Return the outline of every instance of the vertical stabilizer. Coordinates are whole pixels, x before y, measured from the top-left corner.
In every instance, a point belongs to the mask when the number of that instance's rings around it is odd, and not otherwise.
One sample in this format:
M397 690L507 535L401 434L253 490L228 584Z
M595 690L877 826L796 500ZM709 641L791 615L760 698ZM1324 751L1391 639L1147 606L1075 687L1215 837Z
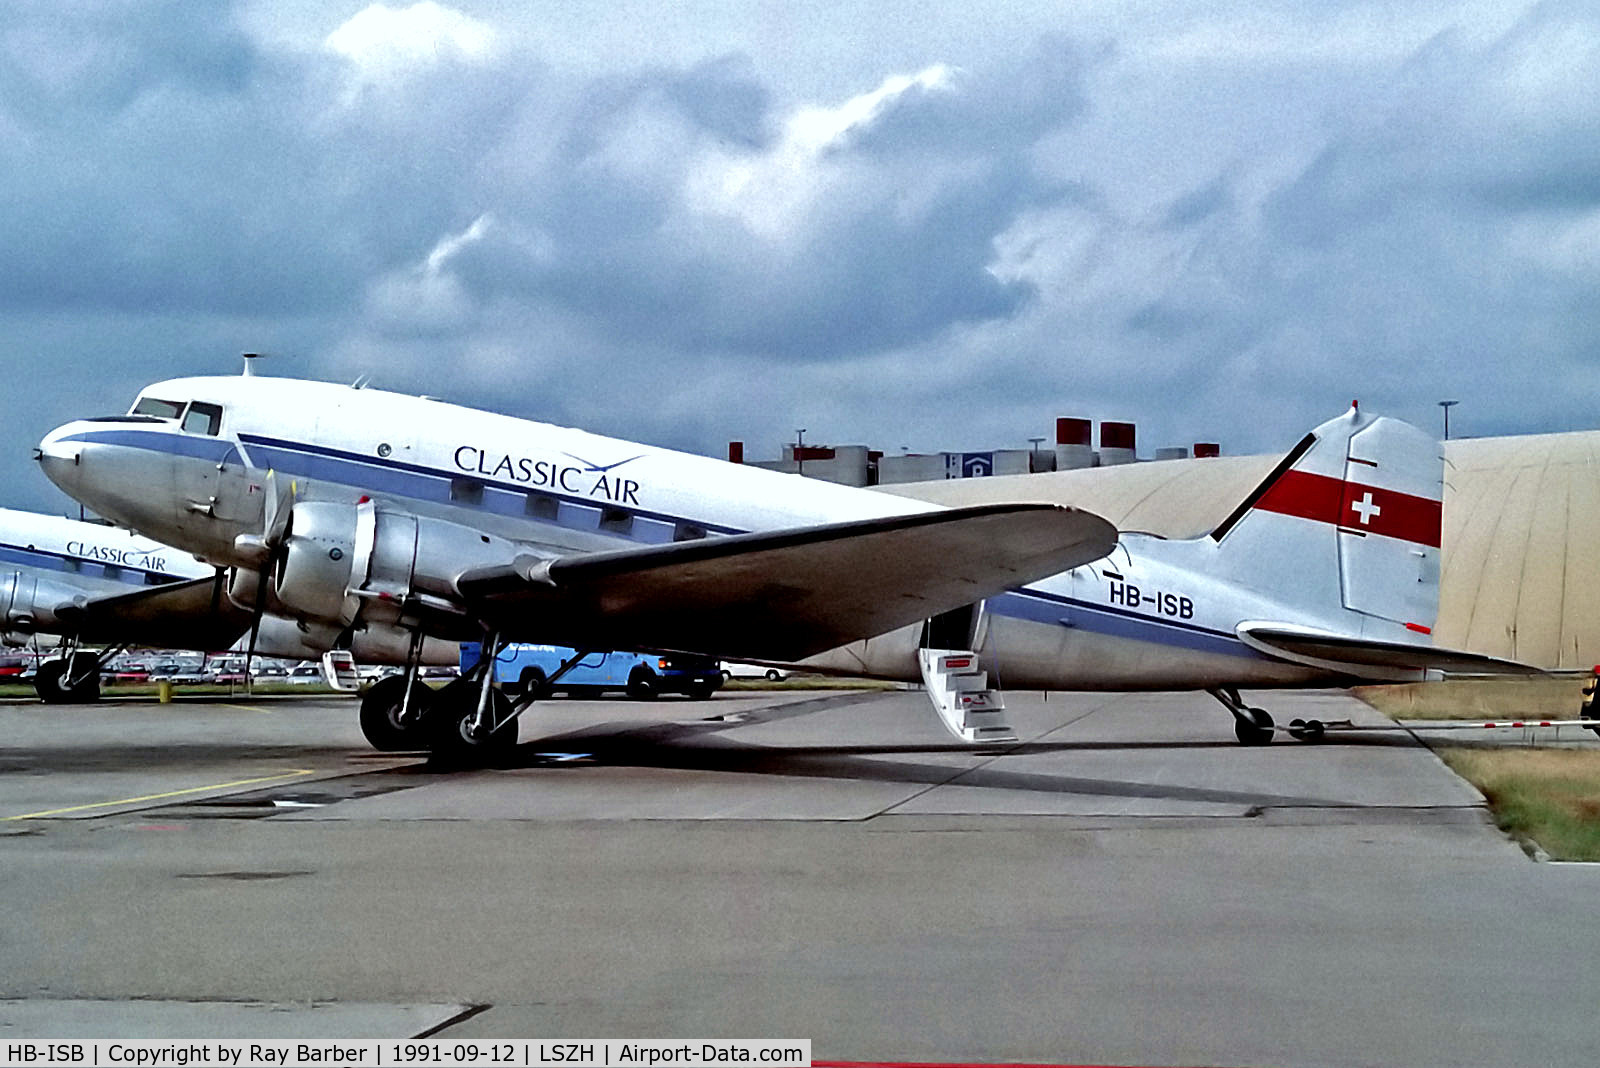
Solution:
M1210 537L1217 543L1219 567L1228 578L1348 630L1351 623L1345 612L1398 625L1419 636L1430 633L1437 613L1443 477L1442 447L1431 436L1401 421L1363 414L1354 405L1348 412L1323 424L1301 441Z

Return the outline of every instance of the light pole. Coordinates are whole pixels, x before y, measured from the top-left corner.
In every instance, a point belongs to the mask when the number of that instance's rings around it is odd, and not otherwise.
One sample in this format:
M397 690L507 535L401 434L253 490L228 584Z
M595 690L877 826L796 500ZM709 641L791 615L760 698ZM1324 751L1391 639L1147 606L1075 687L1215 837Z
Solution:
M796 474L803 474L803 436L807 428L798 428L796 432L797 438L795 453L795 457L797 468Z
M1459 400L1442 400L1438 402L1443 411L1443 439L1448 441L1450 436L1449 429L1449 411L1451 407L1458 404Z

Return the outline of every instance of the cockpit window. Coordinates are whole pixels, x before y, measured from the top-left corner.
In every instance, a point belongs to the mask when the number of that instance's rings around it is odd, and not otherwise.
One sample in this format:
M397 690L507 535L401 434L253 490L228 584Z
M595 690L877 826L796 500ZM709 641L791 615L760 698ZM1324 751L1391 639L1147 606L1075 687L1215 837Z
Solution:
M219 433L223 409L216 405L202 402L194 402L189 405L187 413L183 418L182 426L185 431L215 436Z
M185 403L158 399L153 397L144 397L138 401L130 414L139 415L147 415L170 419L176 419L184 409Z

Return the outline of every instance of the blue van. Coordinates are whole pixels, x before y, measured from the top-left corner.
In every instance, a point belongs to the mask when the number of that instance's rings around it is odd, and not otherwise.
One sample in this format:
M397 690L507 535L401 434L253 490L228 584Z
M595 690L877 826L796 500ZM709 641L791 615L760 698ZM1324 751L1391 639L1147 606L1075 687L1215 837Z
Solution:
M697 699L706 699L724 682L718 660L704 657L651 655L615 652L593 652L556 682L556 690L572 694L596 694L607 691L624 691L636 699L652 699L662 693L681 693ZM541 684L556 673L562 663L576 654L574 649L549 645L515 643L507 645L495 660L495 679L508 694L523 694L529 686ZM464 642L460 645L462 673L477 663L482 645L477 642Z

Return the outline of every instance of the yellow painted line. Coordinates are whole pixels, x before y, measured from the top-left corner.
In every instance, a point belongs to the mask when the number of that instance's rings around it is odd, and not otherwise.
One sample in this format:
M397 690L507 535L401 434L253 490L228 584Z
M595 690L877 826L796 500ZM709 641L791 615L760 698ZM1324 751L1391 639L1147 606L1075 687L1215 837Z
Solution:
M280 774L184 789L124 799L68 807L0 818L0 822L6 822L49 817L103 808L109 808L212 791L289 779L315 774L313 769L297 769Z
M244 705L222 702L217 703L222 707L262 714L271 714L271 710Z

